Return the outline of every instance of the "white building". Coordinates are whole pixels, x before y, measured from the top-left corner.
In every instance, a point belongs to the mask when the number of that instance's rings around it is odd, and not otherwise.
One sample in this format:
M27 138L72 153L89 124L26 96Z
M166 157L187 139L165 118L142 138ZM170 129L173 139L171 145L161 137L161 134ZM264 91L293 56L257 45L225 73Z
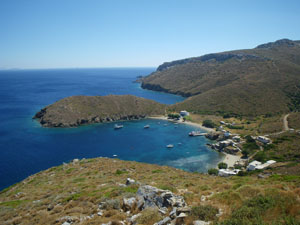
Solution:
M266 163L262 164L262 163L258 161L254 161L252 162L248 165L247 170L252 171L258 169L264 169L277 162L273 160L268 160Z
M266 144L270 143L272 141L270 139L264 136L258 136L257 139L258 141L263 143Z
M185 111L180 111L180 114L183 118L185 116L189 116L189 112L188 112L184 110Z
M247 169L248 171L252 171L256 169L257 166L261 165L261 162L254 160L256 161L251 162L248 166Z
M229 169L220 169L218 175L223 177L234 176L232 175L237 175L240 170L238 169L231 170Z
M273 160L270 160L265 163L257 166L256 167L255 169L264 169L277 162Z

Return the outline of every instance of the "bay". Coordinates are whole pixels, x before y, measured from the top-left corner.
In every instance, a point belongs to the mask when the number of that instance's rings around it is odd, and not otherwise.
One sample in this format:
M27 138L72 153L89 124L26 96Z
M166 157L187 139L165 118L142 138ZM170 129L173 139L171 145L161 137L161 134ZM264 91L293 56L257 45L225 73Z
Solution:
M33 70L0 71L0 190L21 180L34 173L76 158L109 157L113 158L115 154L119 159L167 165L190 171L206 172L208 168L215 167L223 156L209 149L204 145L208 142L204 137L191 138L187 136L188 132L195 128L182 124L175 124L166 121L149 119L145 120L121 122L125 127L117 131L113 129L114 123L93 125L67 129L43 128L32 117L36 112L47 105L66 97L74 95L97 95L120 94L130 94L155 100L162 103L171 104L182 101L184 97L141 89L140 84L133 82L137 76L150 74L155 68L104 68L102 69L67 69ZM165 147L169 144L173 144L175 148L169 149ZM149 129L142 128L147 124L151 125Z

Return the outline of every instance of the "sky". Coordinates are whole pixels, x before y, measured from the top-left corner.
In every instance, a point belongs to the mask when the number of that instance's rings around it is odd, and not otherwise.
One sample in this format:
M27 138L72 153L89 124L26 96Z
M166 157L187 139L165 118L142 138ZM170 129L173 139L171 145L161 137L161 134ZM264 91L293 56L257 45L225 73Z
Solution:
M282 0L162 0L0 0L0 69L71 68L122 67L156 67L164 62L211 53L240 49L252 48L260 44L286 38L293 40L300 40L300 0Z

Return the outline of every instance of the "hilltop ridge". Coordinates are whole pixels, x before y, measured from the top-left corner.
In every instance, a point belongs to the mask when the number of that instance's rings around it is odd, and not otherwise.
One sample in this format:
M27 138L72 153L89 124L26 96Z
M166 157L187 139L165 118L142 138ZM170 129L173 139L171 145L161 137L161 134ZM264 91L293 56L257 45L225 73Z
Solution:
M146 89L166 92L181 95L190 98L180 103L175 104L173 110L180 110L185 109L197 113L228 113L246 115L260 115L269 113L276 114L280 114L299 109L299 104L300 86L296 84L300 82L300 42L286 39L276 41L260 45L252 49L238 50L211 54L163 63L157 70L148 76L141 79L141 86Z

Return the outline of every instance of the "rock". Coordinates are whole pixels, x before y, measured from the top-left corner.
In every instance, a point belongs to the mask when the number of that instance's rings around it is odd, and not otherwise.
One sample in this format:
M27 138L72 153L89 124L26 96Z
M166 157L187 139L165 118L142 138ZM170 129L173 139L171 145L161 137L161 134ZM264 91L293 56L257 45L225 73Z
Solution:
M159 209L159 211L162 215L166 215L166 214L168 210L166 207L162 207L164 208Z
M49 206L48 204L47 211L51 211L54 207L54 206L50 204Z
M127 178L126 183L126 185L131 185L136 183L137 182L133 179L129 178Z
M76 163L80 162L79 161L79 159L73 159L73 164Z
M169 217L165 217L164 219L154 224L155 225L164 225L168 224L171 220L171 218Z
M191 210L191 208L186 206L184 207L178 208L177 210L177 214L184 213L189 213Z
M138 190L137 194L138 202L138 207L139 209L143 209L151 207L156 207L159 209L166 207L166 208L171 207L184 207L186 204L183 197L181 196L174 195L172 192L164 190L158 189L154 187L147 185L143 186L141 186Z
M123 207L122 207L124 211L130 211L136 203L136 198L134 197L130 198L123 198Z
M100 211L96 214L99 216L103 216L103 211Z
M187 214L185 213L181 213L176 217L179 218L183 218L187 217Z
M215 215L218 217L219 217L223 215L223 211L220 207L218 214Z
M128 220L130 224L135 224L139 216L140 218L141 214L142 213L137 213L139 214L134 215L130 218L128 219L130 220Z
M61 225L71 225L71 223L67 222L65 222Z
M202 195L201 198L202 203L204 201L206 201L206 196Z
M209 225L210 223L211 222L200 221L202 220L197 220L192 222L194 223L192 224L197 225Z
M171 219L175 219L177 214L177 209L175 206L171 212L170 212L169 216Z
M160 208L163 207L163 200L160 195L159 195L162 190L156 188L148 185L146 185L140 187L137 192L137 195L140 200L144 202L142 209L148 208L150 207L154 208L156 207Z

